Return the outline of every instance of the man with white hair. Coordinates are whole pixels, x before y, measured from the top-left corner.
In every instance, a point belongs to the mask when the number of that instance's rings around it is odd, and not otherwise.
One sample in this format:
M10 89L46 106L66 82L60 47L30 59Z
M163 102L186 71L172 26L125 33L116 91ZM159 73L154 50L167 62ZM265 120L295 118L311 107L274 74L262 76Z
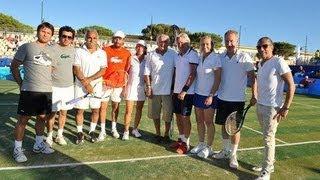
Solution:
M157 142L161 142L163 140L167 142L170 141L169 135L169 131L171 126L172 115L172 99L171 94L172 82L174 71L174 60L177 55L175 51L171 49L168 49L169 41L169 36L164 34L160 34L157 38L157 48L149 53L146 57L146 62L144 76L146 88L146 95L149 99L148 104L148 117L153 119L156 132L156 138ZM162 115L162 119L165 123L165 128L164 139L161 135L160 127L160 123L161 113Z
M190 39L186 33L180 33L176 39L179 53L175 62L175 75L174 90L173 99L174 105L173 110L176 115L177 126L179 133L179 140L170 147L175 149L177 153L182 154L187 153L190 147L189 140L190 135L191 131L191 126L190 117L192 109L194 92L195 83L194 82L196 76L196 72L197 66L199 62L199 58L198 54L190 45Z
M107 60L108 64L108 68L107 68L105 73L102 78L106 81L112 81L111 77L113 73L120 71L124 71L128 72L130 67L130 63L131 55L130 51L124 47L124 41L125 35L122 31L118 31L113 34L112 45L105 48L104 50L107 54L108 59ZM104 94L103 96L108 98L102 99L100 113L101 131L98 138L99 141L103 141L106 136L105 128L106 114L108 102L111 98L112 104L111 118L112 124L112 129L111 131L114 138L119 138L120 136L118 132L116 127L119 110L119 104L121 100L120 97L124 87L104 87ZM123 135L124 141L129 135L129 131L125 131Z
M254 67L252 59L247 53L240 52L238 49L238 32L232 30L228 30L224 36L226 51L220 55L221 67L222 67L221 80L220 86L218 92L218 105L215 123L221 125L223 148L219 153L213 155L214 158L219 159L230 158L229 166L234 169L237 169L239 165L237 159L237 151L240 140L240 131L234 135L230 136L226 133L225 127L225 123L227 118L232 112L236 111L240 114L242 114L245 105L247 80L248 78L252 88L251 93L251 97L250 104L253 105L256 103L256 91L254 85L256 81L254 71Z

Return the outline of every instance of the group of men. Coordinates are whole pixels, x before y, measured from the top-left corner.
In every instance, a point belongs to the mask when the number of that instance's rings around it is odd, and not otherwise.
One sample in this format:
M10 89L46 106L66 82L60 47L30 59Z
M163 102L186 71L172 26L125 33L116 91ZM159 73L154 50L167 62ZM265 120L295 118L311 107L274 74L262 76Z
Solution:
M277 126L281 119L286 118L294 93L294 86L292 76L288 65L280 58L273 55L273 42L269 37L262 37L257 43L257 49L262 58L256 76L253 61L249 55L238 50L238 32L229 29L224 36L226 52L214 55L215 60L214 71L219 72L218 82L207 88L205 83L195 86L200 77L207 78L203 73L212 73L211 66L205 67L204 58L191 47L190 39L186 33L180 33L176 38L178 52L169 48L169 36L161 33L157 38L157 48L146 55L144 71L145 94L148 98L148 117L153 119L158 142L171 142L169 134L172 124L173 115L175 113L179 139L169 146L179 153L187 153L190 149L191 122L190 117L194 103L205 103L205 108L217 109L215 123L222 126L223 150L216 154L212 154L207 147L204 158L211 154L216 159L230 158L230 168L238 168L237 156L236 154L240 140L240 132L230 137L226 132L224 126L227 116L234 111L242 111L245 105L247 80L249 80L252 91L250 104L254 106L257 102L257 117L262 127L265 146L264 162L261 168L255 168L261 172L259 179L268 179L273 171L275 148L275 135ZM106 111L109 99L112 101L112 134L115 138L119 138L116 123L119 111L120 94L123 88L103 88L102 79L107 79L109 74L119 68L125 71L129 71L131 53L123 47L124 33L120 31L116 32L113 37L112 45L102 50L98 46L98 32L90 29L85 36L86 42L84 46L75 50L71 45L75 35L74 30L68 26L62 27L59 31L59 44L50 47L46 46L54 32L52 25L46 22L39 25L37 31L38 41L21 46L14 58L11 68L15 79L21 90L18 109L19 118L16 126L15 137L14 157L17 162L25 162L27 159L23 152L22 141L26 124L31 116L36 116L36 141L33 148L33 152L49 154L55 151L49 145L53 143L52 132L55 115L59 111L57 143L63 145L67 144L62 135L67 111L73 107L64 103L76 97L80 97L87 93L93 93L104 98L85 98L76 104L77 144L82 143L84 139L82 128L84 119L83 114L85 109L92 109L89 136L91 142L102 141L106 135L105 129ZM203 141L204 137L200 137L199 144L189 152L200 152L204 150ZM23 82L17 69L21 63L25 67L25 76ZM43 138L45 123L48 117L48 136L45 144ZM101 123L101 132L97 138L94 132L99 118ZM284 102L282 97L285 82L289 85ZM161 118L165 123L164 136L161 136ZM202 88L208 89L205 95L198 95ZM75 86L73 82L73 75L77 76ZM124 131L124 136L129 136L128 131ZM208 128L212 123L206 123ZM198 132L204 130L198 127ZM210 39L211 45L215 43ZM210 148L213 140L212 136Z
M15 130L15 144L13 156L17 162L24 162L28 160L23 151L22 142L27 122L32 116L36 116L36 141L33 148L33 152L48 154L55 152L52 148L53 140L53 128L57 114L58 116L58 127L57 136L54 141L61 145L66 145L67 141L64 139L63 132L67 117L67 111L73 108L77 109L75 115L77 129L77 137L76 144L80 144L84 142L83 124L84 120L84 111L91 108L91 120L89 134L90 142L103 141L106 136L105 123L107 103L111 98L112 104L112 128L114 136L118 138L119 136L116 129L116 121L118 114L118 105L121 100L120 95L122 91L122 87L115 88L111 87L105 87L103 82L108 80L108 75L117 70L122 70L129 71L131 53L123 47L123 40L125 36L122 31L117 31L113 37L113 45L102 50L98 44L99 39L98 32L93 29L86 30L85 39L85 43L83 47L75 49L73 45L73 41L75 37L75 30L68 26L64 26L59 29L59 43L52 45L48 45L54 32L54 28L49 22L44 22L37 27L37 41L25 44L20 47L13 60L11 65L11 69L13 76L20 88L20 95L18 109L18 120ZM68 102L88 94L95 94L95 97L87 97L73 104ZM94 133L100 116L101 130L99 137ZM19 70L19 65L23 65L25 72L24 78L22 80ZM47 127L48 133L44 142L44 128Z

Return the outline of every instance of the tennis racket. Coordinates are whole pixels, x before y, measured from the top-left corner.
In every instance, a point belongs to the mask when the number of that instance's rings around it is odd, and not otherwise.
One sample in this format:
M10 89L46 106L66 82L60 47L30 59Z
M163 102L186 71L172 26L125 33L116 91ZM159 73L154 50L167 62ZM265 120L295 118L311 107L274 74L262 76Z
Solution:
M228 135L234 135L240 131L243 125L245 118L246 114L250 108L252 106L250 105L249 105L244 109L242 114L237 111L232 112L227 118L225 124L225 129Z
M117 88L123 87L126 86L129 77L127 72L123 70L118 70L113 72L109 75L106 77L104 77L104 84L106 87Z
M66 101L66 105L69 105L74 104L82 100L83 99L87 98L88 97L92 97L100 99L106 98L109 96L103 97L104 96L100 97L102 96L96 96L95 93L89 94L91 93L88 93L82 96L71 100L67 102ZM93 89L100 83L102 82L103 84L103 80L99 80L98 83L97 81L93 87Z

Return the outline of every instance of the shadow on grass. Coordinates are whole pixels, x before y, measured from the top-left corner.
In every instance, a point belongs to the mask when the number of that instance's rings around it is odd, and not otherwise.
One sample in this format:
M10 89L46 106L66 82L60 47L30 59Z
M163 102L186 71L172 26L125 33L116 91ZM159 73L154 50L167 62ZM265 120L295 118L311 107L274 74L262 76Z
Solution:
M28 161L24 163L16 163L12 156L12 153L14 145L14 128L16 124L17 120L16 110L18 106L14 105L0 105L0 117L1 121L0 126L0 150L1 154L2 164L0 168L7 167L21 167L25 166L27 168L30 166L46 166L54 164L73 163L80 163L82 162L61 152L57 150L52 154L48 155L44 154L37 154L32 151L35 136L34 125L35 118L32 118L28 121L24 139L23 140L23 148L26 149L25 153L28 159ZM1 178L9 177L15 179L85 179L109 179L98 171L91 167L87 165L81 165L79 166L64 167L46 168L29 169L19 170L0 170ZM18 94L9 93L0 93L0 98L1 102L4 102L2 96L11 97L13 99L17 99Z

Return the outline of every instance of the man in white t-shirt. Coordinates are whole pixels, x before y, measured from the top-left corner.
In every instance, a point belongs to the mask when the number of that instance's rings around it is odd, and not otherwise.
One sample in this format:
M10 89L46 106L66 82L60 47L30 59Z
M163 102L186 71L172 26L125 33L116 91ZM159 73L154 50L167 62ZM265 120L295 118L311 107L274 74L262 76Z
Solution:
M263 131L263 137L265 149L264 158L262 166L254 169L261 171L260 176L256 179L266 180L270 179L270 173L274 171L275 151L275 136L279 122L283 119L285 119L288 113L294 95L295 87L293 79L290 68L284 60L280 58L273 55L273 51L274 47L272 40L268 37L262 37L257 44L257 48L258 52L262 59L258 65L257 82L257 115L259 122L262 127ZM283 104L283 92L285 83L289 86L286 94L285 100Z
M237 48L238 46L238 33L233 30L228 30L224 36L226 51L220 55L220 57L222 68L221 81L218 93L218 105L215 123L221 125L222 129L223 146L223 150L213 156L214 158L219 159L226 158L230 158L229 166L232 168L237 169L239 165L238 164L236 152L237 152L238 146L240 139L240 132L230 137L225 130L225 122L228 115L235 111L237 111L241 114L243 111L245 103L245 95L247 80L248 79L251 84L252 90L252 96L250 102L251 106L256 103L255 82L254 66L253 62L251 58L248 54L240 52ZM231 144L229 143L231 138Z
M150 52L146 57L146 62L145 66L144 77L146 88L146 95L148 98L148 117L153 119L156 132L156 138L157 142L161 142L163 139L166 143L170 140L169 135L169 131L171 126L172 114L172 98L171 96L172 82L174 71L174 60L177 55L175 51L171 49L168 49L169 41L169 36L164 34L160 34L157 38L157 43L158 47L153 51ZM160 119L162 113L162 120L165 121L165 129L164 138L162 138L160 128Z
M175 64L175 78L173 100L173 110L176 115L177 125L179 133L179 138L177 142L173 143L171 147L179 154L186 154L189 150L190 146L189 143L189 139L191 131L191 126L190 117L192 109L193 103L194 92L196 72L197 66L200 60L198 54L190 45L190 39L186 33L180 33L176 39L179 51L179 54L176 59Z
M74 74L76 75L75 98L80 97L88 93L92 94L93 92L98 97L102 95L102 76L104 73L107 66L106 53L98 47L98 35L97 30L91 29L86 32L85 39L86 41L84 46L76 50L76 53L74 67ZM83 99L75 104L75 108L77 109L76 113L77 133L78 131L76 144L84 143L83 127L83 123L84 119L83 114L85 110L91 108L91 119L89 135L92 143L97 141L96 133L94 133L99 117L99 110L101 102L101 99L92 97L88 97Z

